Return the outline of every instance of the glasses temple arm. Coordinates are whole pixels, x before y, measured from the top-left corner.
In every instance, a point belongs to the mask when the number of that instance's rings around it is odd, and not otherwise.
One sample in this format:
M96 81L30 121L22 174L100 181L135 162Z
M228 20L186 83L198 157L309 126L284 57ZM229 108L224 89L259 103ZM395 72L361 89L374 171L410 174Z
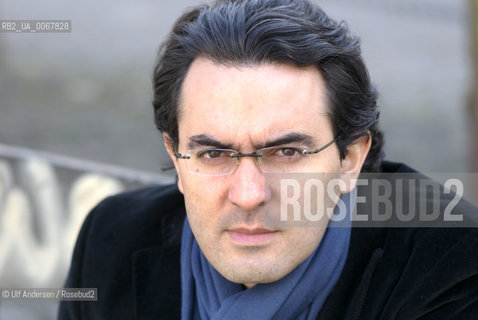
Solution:
M309 151L306 150L302 153L305 154L316 154L325 149L334 143L339 137L340 136L336 136L334 139L325 145L317 149L316 149Z
M174 148L174 152L176 157L179 159L189 159L192 157L189 155L183 155L177 152L176 148Z
M307 154L314 154L318 153L328 147L336 141L340 136L341 135L338 135L331 141L322 147L309 151L305 151L302 153ZM364 131L351 136L351 140L354 140L360 137L365 136L369 136L370 138L370 134L368 131Z

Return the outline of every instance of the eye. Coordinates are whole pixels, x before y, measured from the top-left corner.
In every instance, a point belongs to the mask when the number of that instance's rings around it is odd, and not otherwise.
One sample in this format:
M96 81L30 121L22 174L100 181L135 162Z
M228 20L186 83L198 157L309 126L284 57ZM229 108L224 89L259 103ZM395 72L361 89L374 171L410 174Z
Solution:
M299 151L297 149L293 148L279 148L281 149L277 150L281 152L283 156L290 157L297 155L297 154Z
M263 155L266 159L270 161L285 162L297 161L301 159L303 154L303 149L298 147L291 147L286 146L282 147L277 147L267 148L263 151Z
M203 158L203 157L207 158L212 159L218 158L222 156L225 156L225 152L221 150L211 149L209 150L205 150L201 152L198 153L198 158Z

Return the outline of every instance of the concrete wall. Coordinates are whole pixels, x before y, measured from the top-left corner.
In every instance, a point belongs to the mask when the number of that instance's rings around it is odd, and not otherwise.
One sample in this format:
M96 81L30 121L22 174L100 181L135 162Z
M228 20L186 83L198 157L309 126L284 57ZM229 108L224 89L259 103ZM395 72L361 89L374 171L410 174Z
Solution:
M78 232L86 215L99 201L108 196L129 189L141 187L150 184L158 184L172 182L169 178L68 158L40 153L29 150L0 145L0 288L56 288L62 286L68 270L73 249ZM18 301L3 299L0 303L0 319L52 319L57 309L57 303L44 301Z

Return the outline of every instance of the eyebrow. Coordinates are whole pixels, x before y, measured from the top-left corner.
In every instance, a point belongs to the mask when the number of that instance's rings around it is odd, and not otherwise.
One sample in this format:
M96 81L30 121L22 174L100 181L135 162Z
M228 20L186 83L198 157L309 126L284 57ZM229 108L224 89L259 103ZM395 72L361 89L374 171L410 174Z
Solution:
M188 149L194 149L199 147L203 147L207 146L216 148L221 149L233 149L233 146L230 144L224 143L217 140L211 136L206 134L200 134L198 135L190 136L188 144Z
M293 131L273 139L260 144L254 145L254 147L256 150L268 147L277 146L294 143L306 146L310 146L315 144L316 140L310 135L300 132ZM222 142L209 135L205 134L190 136L188 144L188 149L193 149L206 146L221 149L235 149L232 144Z
M256 146L259 149L268 147L277 146L294 143L294 144L298 144L308 146L315 144L315 139L310 135L300 132L293 131L285 134L277 138L270 140L266 141L264 144Z

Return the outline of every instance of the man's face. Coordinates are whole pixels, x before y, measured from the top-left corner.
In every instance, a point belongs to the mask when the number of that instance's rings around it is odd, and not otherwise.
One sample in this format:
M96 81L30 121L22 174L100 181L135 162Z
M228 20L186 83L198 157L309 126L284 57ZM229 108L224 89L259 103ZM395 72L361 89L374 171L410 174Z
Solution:
M259 147L296 133L308 137L308 141L295 141L285 145L303 145L308 142L310 149L323 146L334 138L330 119L327 115L325 82L315 67L299 68L284 64L266 64L257 66L235 67L218 64L204 58L198 58L193 62L183 83L180 114L178 119L179 133L178 152L183 153L192 148L211 148L225 146L243 153L252 153ZM273 282L285 276L307 258L318 245L324 233L326 223L313 227L291 227L280 229L271 229L264 225L264 208L271 203L271 192L266 182L266 175L262 172L254 158L241 158L239 165L233 174L222 176L202 176L193 174L187 170L185 160L174 159L179 178L178 187L184 195L188 218L195 237L203 253L217 271L229 280L249 286L259 283ZM333 144L318 155L314 170L318 172L340 172L341 168L337 146Z

